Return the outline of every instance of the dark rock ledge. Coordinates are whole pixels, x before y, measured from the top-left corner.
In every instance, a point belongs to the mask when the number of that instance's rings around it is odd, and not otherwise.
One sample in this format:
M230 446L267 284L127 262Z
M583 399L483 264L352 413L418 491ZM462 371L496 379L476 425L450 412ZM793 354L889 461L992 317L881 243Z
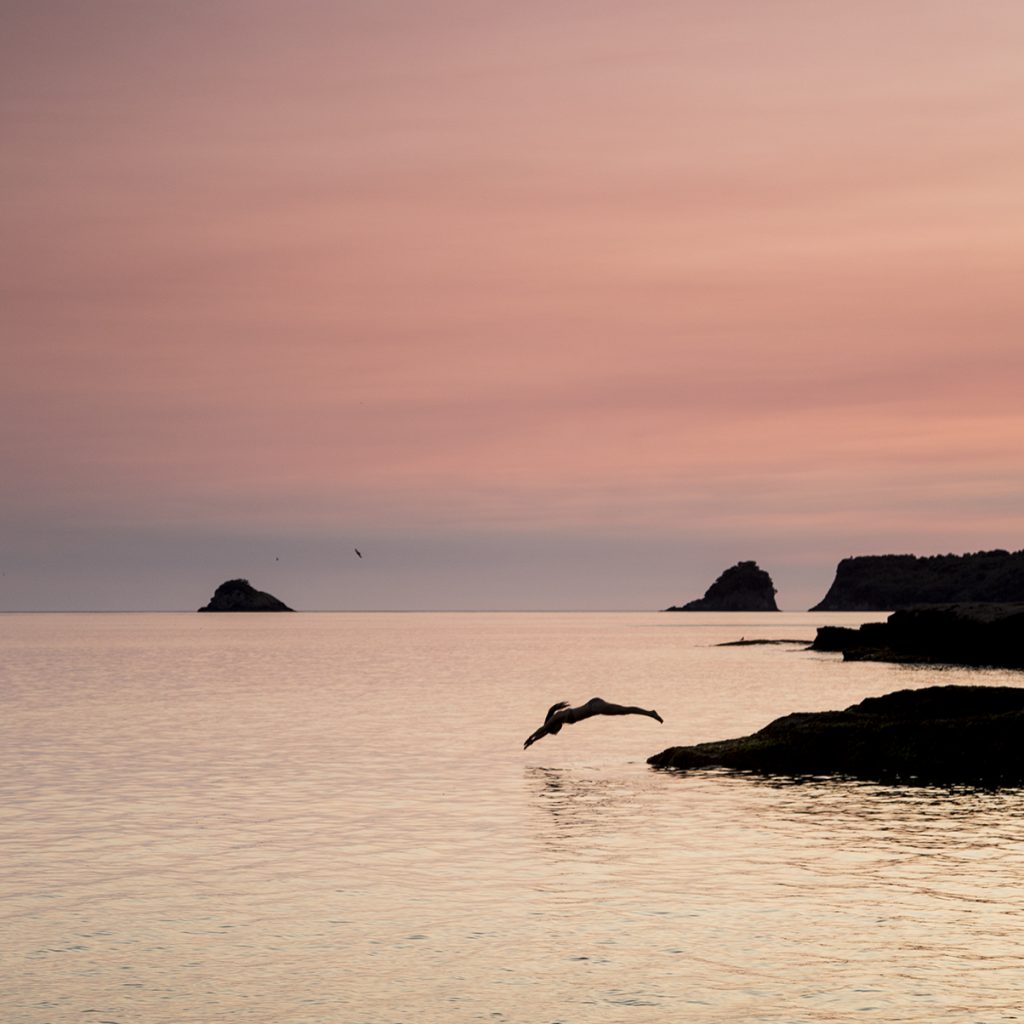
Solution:
M713 646L720 647L749 646L774 645L803 645L809 648L813 642L806 639L751 639L741 638L740 640L728 641L719 643Z
M227 612L246 611L294 611L278 599L269 593L257 590L246 579L236 579L227 581L218 586L210 602L198 610L202 612L221 611Z
M658 768L687 769L717 766L782 775L838 774L884 781L912 781L947 784L1016 785L1024 783L1024 687L943 686L894 692L881 697L869 698L842 711L789 714L748 737L668 749L648 759L648 763Z
M896 611L884 622L862 624L858 629L831 626L819 628L811 649L821 651L841 651L845 660L865 660L910 663L940 663L978 667L1024 668L1024 604L983 604L979 603L923 606Z

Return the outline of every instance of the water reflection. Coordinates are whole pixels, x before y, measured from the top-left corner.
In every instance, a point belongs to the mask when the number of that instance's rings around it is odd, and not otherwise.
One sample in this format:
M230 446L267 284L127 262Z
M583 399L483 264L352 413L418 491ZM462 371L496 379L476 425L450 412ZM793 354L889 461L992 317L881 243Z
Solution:
M691 774L722 781L730 779L797 799L806 810L810 804L816 812L826 807L841 815L893 812L903 816L938 813L945 817L975 817L980 814L1024 816L1024 786L996 787L966 784L934 784L922 781L884 782L839 775L772 775L727 769L706 769Z
M673 742L749 732L777 714L782 691L799 707L822 709L893 689L893 667L775 658L770 651L710 647L736 627L637 630L621 617L329 616L274 620L102 616L6 622L21 680L5 708L0 776L5 824L0 865L8 971L3 1019L38 1024L95 1019L130 1021L280 1021L446 1024L492 1020L619 1024L623 1021L919 1024L1009 1020L1024 1003L1024 792L882 786L853 780L772 778L723 772L657 773L635 759L654 749L649 722L609 722L539 750L549 767L524 767L511 714L469 717L474 706L548 706L552 665L561 672L566 692L588 694L594 677L627 679L666 714ZM452 731L452 709L461 707L473 728ZM118 643L134 652L126 667Z
M806 828L812 821L817 828L832 831L845 842L865 833L883 832L887 837L918 836L924 831L955 844L960 838L987 843L996 835L1024 839L1024 787L993 788L967 785L929 785L921 783L887 783L842 776L781 776L716 768L686 772L690 787L716 786L728 792L730 801L740 792L748 790L751 800L760 803L765 800L779 823Z
M533 766L524 769L526 779L534 798L536 832L548 848L565 852L576 845L581 849L586 848L584 843L610 839L625 831L632 832L645 823L645 806L653 794L649 774L575 767L555 768Z

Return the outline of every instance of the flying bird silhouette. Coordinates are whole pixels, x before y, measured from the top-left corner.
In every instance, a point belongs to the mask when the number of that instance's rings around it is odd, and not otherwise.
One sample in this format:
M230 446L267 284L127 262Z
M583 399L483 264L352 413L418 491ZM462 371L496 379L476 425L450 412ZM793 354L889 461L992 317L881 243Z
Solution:
M531 735L524 743L524 749L545 736L557 734L563 725L572 724L597 715L616 715L637 714L655 718L659 723L664 721L655 710L648 710L633 706L626 706L610 703L596 696L578 707L570 707L568 702L562 701L551 706L545 717L544 724Z
M362 554L358 548L354 548L355 553L356 553L359 558L363 558Z

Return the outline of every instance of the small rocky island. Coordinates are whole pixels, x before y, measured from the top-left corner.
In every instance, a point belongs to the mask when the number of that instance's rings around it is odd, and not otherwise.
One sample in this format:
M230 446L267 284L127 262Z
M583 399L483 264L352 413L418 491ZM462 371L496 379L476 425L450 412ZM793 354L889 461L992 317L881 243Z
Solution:
M779 611L775 599L776 590L769 574L752 561L741 561L721 574L706 592L703 598L691 601L685 605L668 607L667 611Z
M282 611L289 612L293 610L271 594L257 590L245 579L233 579L225 582L218 586L210 602L205 606L197 609L201 612L263 612Z
M921 557L910 555L882 555L845 558L839 563L833 583L825 596L811 611L868 611L891 610L912 605L981 602L1024 602L1024 551L991 550L961 555L950 554Z
M865 700L842 711L791 714L778 719L752 735L736 739L670 748L648 759L648 763L658 768L691 769L717 766L772 774L797 775L839 774L882 781L911 781L949 784L1016 785L1024 781L1024 687L938 686L915 690L904 690Z
M1024 603L1009 604L960 604L923 606L894 611L884 622L866 623L855 629L831 626L819 627L811 649L819 651L841 651L845 660L914 663L936 663L978 667L995 667L1024 669Z

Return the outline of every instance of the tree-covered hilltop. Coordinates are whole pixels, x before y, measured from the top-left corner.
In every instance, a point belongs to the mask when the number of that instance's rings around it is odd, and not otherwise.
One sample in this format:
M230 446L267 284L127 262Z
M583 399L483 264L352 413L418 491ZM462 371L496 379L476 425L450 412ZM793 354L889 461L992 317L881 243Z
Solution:
M835 578L827 594L811 611L870 611L889 610L919 604L937 604L979 602L1024 602L1024 551L993 550L959 555L950 554L929 556L899 555L860 556L843 559L838 565Z

